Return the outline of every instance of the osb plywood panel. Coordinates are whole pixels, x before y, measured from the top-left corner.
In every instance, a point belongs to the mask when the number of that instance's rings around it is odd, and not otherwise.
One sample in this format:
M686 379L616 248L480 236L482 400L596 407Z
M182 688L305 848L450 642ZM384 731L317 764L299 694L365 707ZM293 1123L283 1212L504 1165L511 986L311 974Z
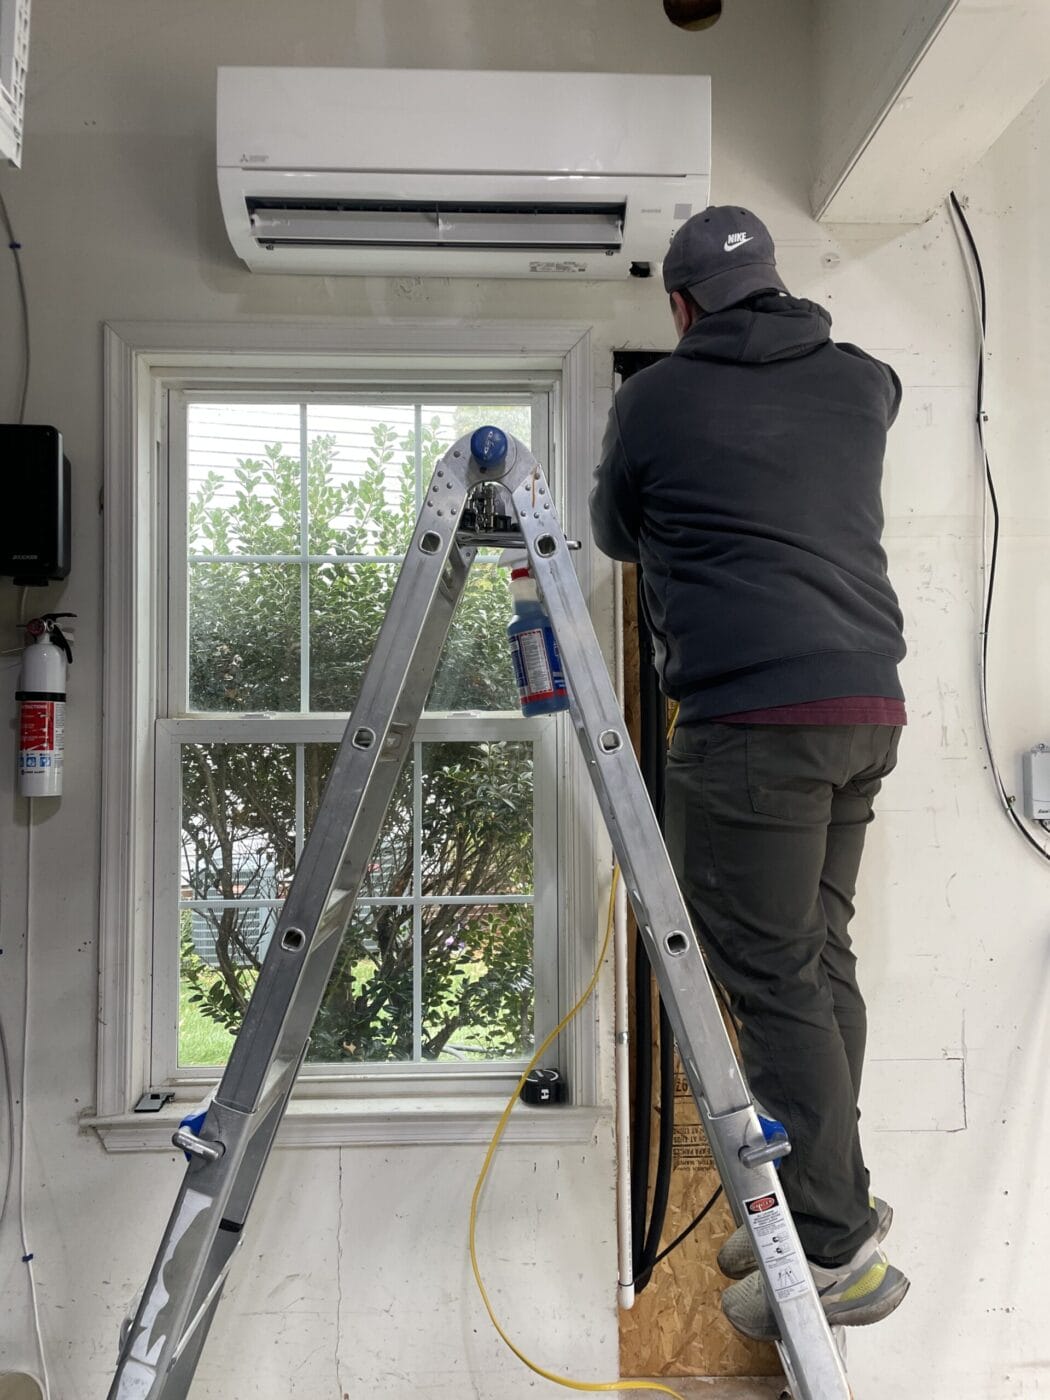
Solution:
M626 1376L777 1376L781 1372L774 1347L748 1342L731 1328L720 1311L720 1295L727 1283L714 1260L720 1244L734 1228L731 1211L722 1197L701 1225L657 1268L631 1311L620 1313L621 1373ZM680 1066L676 1070L674 1147L668 1210L662 1238L666 1245L688 1226L720 1184L696 1106ZM650 1180L655 1180L657 1147L655 1133L651 1157Z
M744 1340L726 1322L720 1310L720 1295L727 1283L715 1264L717 1249L733 1228L731 1210L722 1198L701 1225L656 1270L631 1311L620 1313L621 1374L626 1377L688 1376L777 1376L781 1372L774 1347ZM696 1106L680 1066L676 1072L673 1165L663 1243L667 1243L689 1224L720 1184ZM633 566L624 566L625 714L633 742L638 745L636 577ZM653 1131L649 1181L655 1180L659 1133ZM654 1079L658 1087L658 1062L654 1052ZM655 992L653 1024L658 1025Z

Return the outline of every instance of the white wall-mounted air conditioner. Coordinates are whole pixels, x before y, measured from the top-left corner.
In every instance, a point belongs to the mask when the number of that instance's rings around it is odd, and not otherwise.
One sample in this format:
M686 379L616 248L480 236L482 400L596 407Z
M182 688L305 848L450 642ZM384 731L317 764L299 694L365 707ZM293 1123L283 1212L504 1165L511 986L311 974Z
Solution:
M594 279L655 275L671 237L683 221L710 201L710 78L693 76L235 67L218 69L217 178L226 226L235 251L252 270L283 273Z

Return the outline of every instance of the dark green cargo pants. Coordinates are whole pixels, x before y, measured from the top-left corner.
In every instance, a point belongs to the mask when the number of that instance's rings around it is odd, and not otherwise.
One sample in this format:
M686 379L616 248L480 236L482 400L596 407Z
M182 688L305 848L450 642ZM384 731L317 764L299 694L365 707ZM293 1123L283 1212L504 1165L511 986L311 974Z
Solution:
M875 1229L858 1129L858 1102L866 1036L866 1008L857 984L848 929L865 835L882 778L894 767L900 729L887 726L795 726L700 723L679 727L671 743L666 780L665 825L668 849L712 973L725 989L739 1024L742 1056L754 1098L787 1126L793 1150L781 1166L781 1178L807 1257L829 1268L845 1262Z

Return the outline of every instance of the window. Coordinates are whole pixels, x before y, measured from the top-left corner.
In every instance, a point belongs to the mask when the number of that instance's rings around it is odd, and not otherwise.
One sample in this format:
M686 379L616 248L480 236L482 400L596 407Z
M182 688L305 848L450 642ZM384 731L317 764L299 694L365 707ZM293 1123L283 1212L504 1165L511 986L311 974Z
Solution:
M337 327L129 325L107 328L106 661L101 1000L98 1104L92 1122L117 1151L162 1145L170 1132L162 1114L136 1117L130 1111L146 1088L191 1100L219 1076L290 882L381 621L432 465L450 443L481 421L499 421L532 446L554 483L567 532L584 515L588 478L558 480L555 446L590 455L588 340L582 327L349 323ZM523 719L518 710L504 632L510 611L507 575L490 553L476 562L316 1025L286 1141L471 1140L532 1049L587 979L597 944L599 886L596 805L564 721ZM594 1024L586 1020L563 1038L560 1059L581 1104L593 1103L597 1084ZM557 1116L541 1133L574 1141L593 1132L594 1111ZM586 549L577 558L585 592L589 565Z
M483 421L497 421L546 458L548 392L482 398L472 386L442 397L172 391L168 405L167 705L157 724L158 809L178 818L178 831L160 829L154 922L153 1082L174 1083L226 1062L372 650L433 468L450 444ZM556 724L521 717L504 633L511 611L507 572L491 552L474 565L413 746L314 1028L307 1066L412 1065L418 1068L522 1061L548 1026L558 998L549 984L535 1001L533 967L557 965L557 876Z

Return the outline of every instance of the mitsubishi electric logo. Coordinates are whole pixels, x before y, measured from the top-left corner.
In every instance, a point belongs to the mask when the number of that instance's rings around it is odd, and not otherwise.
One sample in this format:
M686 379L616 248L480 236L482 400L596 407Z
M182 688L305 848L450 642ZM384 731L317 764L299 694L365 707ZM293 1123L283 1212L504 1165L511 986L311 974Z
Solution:
M748 235L744 232L729 234L724 244L724 251L731 252L742 246L752 240L752 236Z

